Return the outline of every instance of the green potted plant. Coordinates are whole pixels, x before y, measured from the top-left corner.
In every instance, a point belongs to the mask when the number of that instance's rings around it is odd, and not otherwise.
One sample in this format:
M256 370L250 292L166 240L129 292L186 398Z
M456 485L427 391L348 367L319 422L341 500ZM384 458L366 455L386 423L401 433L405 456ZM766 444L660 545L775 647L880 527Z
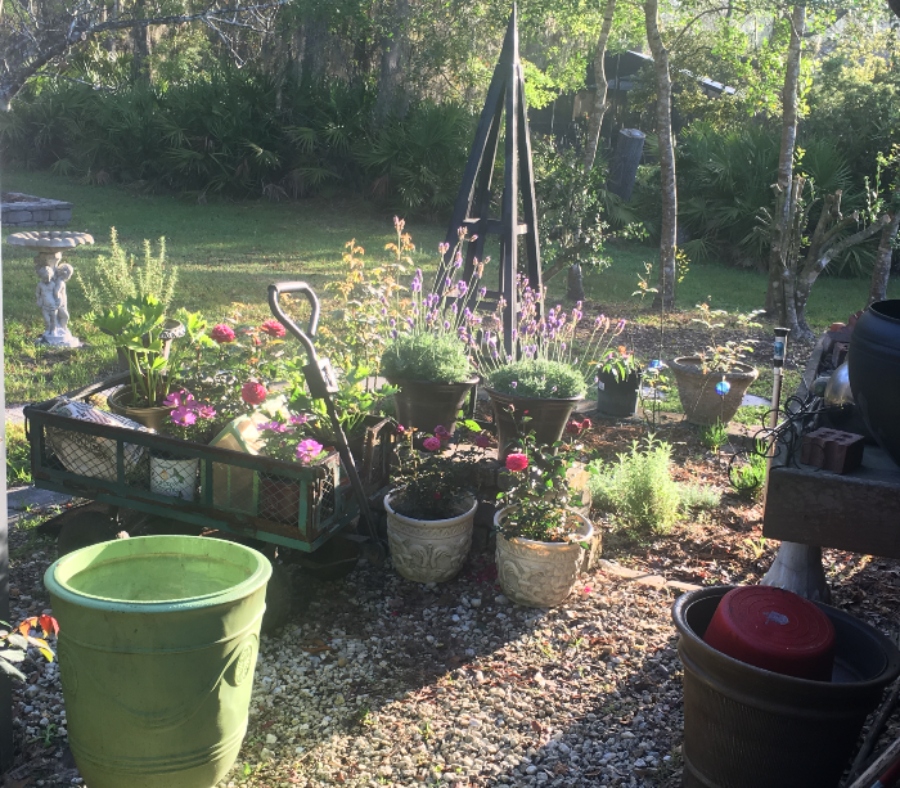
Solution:
M511 443L521 431L521 424L516 424L526 412L531 416L536 438L540 444L551 445L560 439L571 414L595 379L597 366L612 342L624 330L625 320L614 323L603 315L598 315L590 324L583 339L577 333L584 317L581 301L567 314L559 305L543 311L540 295L523 282L519 289L519 307L514 346L511 351L504 347L503 336L499 331L489 328L470 333L470 347L492 403L498 434L500 461L505 458ZM488 325L501 326L501 304Z
M410 286L409 298L401 300L389 322L390 339L381 357L380 374L399 389L394 395L397 418L403 426L432 430L439 424L452 432L458 412L478 381L463 336L477 302L474 286L480 274L480 265L469 282L456 278L462 265L461 248L466 236L462 232L460 243L454 255L455 262L449 272L442 266L429 292L425 291L423 270L417 269Z
M634 415L641 383L642 365L634 353L628 350L624 344L609 350L602 358L597 370L597 409L601 414L614 417L628 417Z
M440 424L432 433L416 433L400 425L396 461L391 474L393 488L384 499L388 537L394 567L405 578L422 583L447 581L457 574L466 560L471 543L474 518L478 505L473 484L475 448L461 444L459 437ZM477 423L467 421L467 426L479 430Z
M675 378L680 400L688 422L700 425L726 424L734 417L747 390L758 377L758 370L744 360L753 349L753 341L749 339L718 341L717 331L725 327L726 311L711 309L707 303L697 305L702 315L694 320L709 331L709 343L705 348L670 361L669 366ZM759 311L735 316L729 322L743 329L759 325L753 321Z
M593 537L592 522L572 504L583 504L582 492L573 500L572 490L578 488L575 478L579 471L580 447L573 443L556 442L552 445L538 443L533 430L519 440L503 461L506 472L500 479L502 491L498 495L499 508L493 519L497 531L496 560L500 585L505 595L519 604L548 608L561 604L570 594L584 564L585 551L589 550Z
M99 329L113 336L117 347L122 349L127 359L130 385L115 392L108 397L109 408L114 412L132 419L151 428L160 429L167 414L174 406L163 405L162 401L169 391L168 360L164 354L162 334L165 322L165 309L162 303L152 295L131 297L104 312L91 314L92 323Z

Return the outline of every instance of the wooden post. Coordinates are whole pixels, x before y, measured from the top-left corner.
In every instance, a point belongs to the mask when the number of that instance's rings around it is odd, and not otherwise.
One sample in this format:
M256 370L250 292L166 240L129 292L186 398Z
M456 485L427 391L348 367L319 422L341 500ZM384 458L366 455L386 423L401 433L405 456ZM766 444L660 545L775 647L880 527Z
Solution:
M517 307L518 241L520 235L524 236L525 275L531 288L541 294L543 290L532 157L524 91L524 78L518 50L517 10L514 4L499 60L494 71L453 211L446 238L448 249L438 273L438 292L440 292L458 240L459 229L465 227L470 236L477 235L477 241L468 245L464 261L463 278L469 280L474 270L475 260L483 261L486 235L492 234L500 237L500 255L497 290L488 290L487 300L505 299L503 316L504 344L507 353L515 354L512 338ZM504 178L500 220L489 217L493 170L498 149L500 124L505 115ZM519 221L520 190L523 221Z

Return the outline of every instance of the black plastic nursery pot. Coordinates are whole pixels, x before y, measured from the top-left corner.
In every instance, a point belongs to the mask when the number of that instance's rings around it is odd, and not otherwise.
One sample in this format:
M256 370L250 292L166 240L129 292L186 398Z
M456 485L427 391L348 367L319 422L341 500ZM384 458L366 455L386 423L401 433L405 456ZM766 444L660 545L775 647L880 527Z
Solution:
M633 371L620 381L612 372L598 372L597 401L597 410L600 415L621 418L625 418L633 416L636 410L641 379L641 372Z
M886 637L865 623L835 608L819 604L835 628L835 662L831 682L815 681L778 674L740 662L708 646L702 638L722 597L732 588L727 586L702 589L682 595L673 605L673 618L680 635L678 650L684 669L684 697L683 788L835 788L854 749L867 716L879 704L885 687L900 673L900 652Z

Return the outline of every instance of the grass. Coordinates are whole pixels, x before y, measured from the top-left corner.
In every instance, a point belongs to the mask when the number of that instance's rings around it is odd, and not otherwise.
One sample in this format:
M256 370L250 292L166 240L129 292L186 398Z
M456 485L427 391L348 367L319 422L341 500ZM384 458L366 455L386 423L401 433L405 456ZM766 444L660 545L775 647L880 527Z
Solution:
M394 239L391 217L363 200L340 199L275 203L258 201L199 204L172 196L135 194L117 186L91 186L45 173L6 171L1 188L67 200L75 204L71 229L91 231L96 243L65 255L77 270L87 272L99 253L109 254L109 228L116 226L123 247L138 254L142 240L166 236L168 260L181 270L174 305L202 311L212 322L235 316L254 321L267 316L266 291L271 282L303 279L319 290L327 280L343 274L341 256L345 242L354 238L367 250L366 259L373 262L385 260L384 244ZM34 340L44 329L35 301L35 279L31 252L3 244L3 284L6 337L6 391L8 404L39 401L87 384L113 369L113 344L85 321L85 298L77 282L69 286L70 330L89 345L75 351L35 347ZM657 259L655 248L617 242L608 246L612 264L607 270L586 273L587 295L609 315L637 313L637 321L652 323L657 317L632 296L645 262ZM693 263L676 296L680 309L688 309L711 296L713 306L744 313L762 305L766 279L757 272ZM817 331L855 311L865 304L868 281L825 278L816 283L809 305L809 320ZM413 220L407 224L416 245L415 264L427 267L435 262L437 246L446 232L445 224ZM772 377L763 369L752 393L769 396ZM561 300L565 289L564 274L549 282L550 299ZM679 410L674 389L662 409ZM486 277L491 286L496 280L496 264L488 266ZM891 295L900 297L900 288L892 284Z

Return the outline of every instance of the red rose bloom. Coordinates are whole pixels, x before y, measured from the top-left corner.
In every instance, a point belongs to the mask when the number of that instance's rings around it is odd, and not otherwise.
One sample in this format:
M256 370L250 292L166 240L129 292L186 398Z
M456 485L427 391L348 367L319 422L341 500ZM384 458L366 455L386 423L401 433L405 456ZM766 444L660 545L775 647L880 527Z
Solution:
M241 390L241 397L243 401L249 405L258 405L265 401L268 392L264 385L254 380L245 383Z
M229 343L235 341L235 333L232 328L224 324L218 324L210 331L210 337L215 341L219 343Z
M268 319L261 324L260 329L263 332L273 337L280 338L285 336L286 330L284 326L276 319Z
M516 472L525 470L529 465L527 455L520 453L510 453L507 457L505 463L506 470Z
M436 451L441 448L441 443L440 439L434 436L430 436L423 441L423 448L428 451L432 452Z

